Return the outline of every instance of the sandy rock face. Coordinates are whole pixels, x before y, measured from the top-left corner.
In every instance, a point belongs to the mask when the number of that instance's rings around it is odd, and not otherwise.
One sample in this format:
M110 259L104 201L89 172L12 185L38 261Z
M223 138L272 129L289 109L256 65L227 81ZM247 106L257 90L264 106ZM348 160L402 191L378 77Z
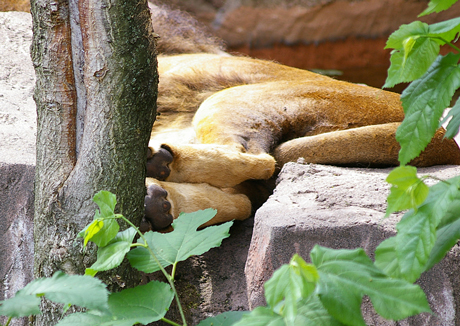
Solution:
M3 163L35 163L35 146L36 122L35 103L33 99L33 92L35 81L35 75L30 55L30 47L32 40L32 23L30 14L23 12L0 12L0 128L0 138L2 142L0 149L0 158Z
M338 79L362 83L379 88L383 86L389 65L390 51L384 49L388 36L402 25L417 20L433 23L460 16L460 2L448 10L420 18L416 16L426 8L428 1L398 0L262 0L169 0L176 6L189 12L210 28L211 32L225 40L230 52L248 55L252 57L277 61L283 64L305 69L338 70ZM405 86L397 86L392 91L401 92Z
M356 37L374 38L388 35L395 30L402 24L417 20L417 15L423 11L428 3L424 1L402 0L368 0L364 1L356 0L315 0L282 1L266 0L214 1L196 0L180 1L175 0L171 2L192 13L202 21L209 25L215 33L226 41L230 47L249 45L254 48L270 46L277 43L289 44L304 43L316 43L346 38L351 36ZM421 18L422 21L432 23L451 18L457 17L460 12L460 3L447 11Z

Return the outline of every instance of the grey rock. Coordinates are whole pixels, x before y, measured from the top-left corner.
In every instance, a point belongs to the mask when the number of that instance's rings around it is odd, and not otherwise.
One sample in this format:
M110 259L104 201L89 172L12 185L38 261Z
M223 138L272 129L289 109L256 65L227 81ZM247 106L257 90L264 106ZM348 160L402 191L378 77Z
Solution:
M33 205L34 199L33 188L35 165L35 104L32 98L35 78L29 52L32 36L30 13L12 12L6 13L0 12L0 137L1 141L0 150L0 301L9 298L33 279ZM25 318L13 320L10 325L25 325L29 322ZM5 317L0 317L0 323L6 323Z
M282 264L288 263L291 257L296 253L308 260L311 249L317 244L327 247L352 249L362 247L373 259L373 253L380 242L395 234L395 226L402 213L394 214L388 219L383 219L386 207L386 197L389 191L389 185L384 181L391 169L369 169L347 168L309 164L288 163L283 168L278 178L278 183L273 195L269 199L256 213L254 230L245 270L248 292L249 305L251 309L265 304L263 285ZM376 315L368 302L363 305L363 312L369 325L457 325L460 320L460 298L456 294L460 290L459 267L459 248L455 247L440 264L423 275L419 282L425 291L435 315L424 314L396 323L386 321ZM454 166L430 167L418 170L421 175L427 174L446 179L460 174L460 167Z

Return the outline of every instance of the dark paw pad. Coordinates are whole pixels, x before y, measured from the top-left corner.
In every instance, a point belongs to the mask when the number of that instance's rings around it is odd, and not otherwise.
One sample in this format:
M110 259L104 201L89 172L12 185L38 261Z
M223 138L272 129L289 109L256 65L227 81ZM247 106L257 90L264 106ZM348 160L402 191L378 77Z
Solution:
M169 164L173 161L173 157L172 153L165 148L162 147L160 150L147 159L147 177L151 177L161 181L163 181L169 176L170 172Z
M160 230L165 228L169 226L173 221L173 217L169 212L171 208L171 204L166 200L167 193L164 189L157 185L153 184L147 187L147 195L144 202L145 214L145 218L151 223L153 230Z

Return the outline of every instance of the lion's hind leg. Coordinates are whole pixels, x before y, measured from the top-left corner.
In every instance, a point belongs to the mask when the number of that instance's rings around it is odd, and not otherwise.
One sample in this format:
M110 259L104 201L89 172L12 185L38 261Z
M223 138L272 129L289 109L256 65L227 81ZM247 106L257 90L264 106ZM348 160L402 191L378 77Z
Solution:
M387 123L389 124L374 125L326 133L313 136L299 138L283 143L276 148L273 154L280 167L287 162L295 161L302 156L308 163L339 165L372 166L393 166L398 165L398 154L400 147L395 138L396 130L401 123ZM412 161L411 165L422 166L428 166L446 164L460 164L460 151L454 140L443 139L444 129L439 129L432 141L421 155Z
M147 194L145 201L145 218L151 223L153 228L158 229L163 229L167 227L171 224L173 219L178 217L181 212L187 213L208 208L213 208L217 210L216 216L202 226L206 226L220 223L232 220L243 220L249 217L251 213L251 201L244 195L236 192L230 189L227 191L205 184L196 184L165 182L159 181L152 178L146 178Z

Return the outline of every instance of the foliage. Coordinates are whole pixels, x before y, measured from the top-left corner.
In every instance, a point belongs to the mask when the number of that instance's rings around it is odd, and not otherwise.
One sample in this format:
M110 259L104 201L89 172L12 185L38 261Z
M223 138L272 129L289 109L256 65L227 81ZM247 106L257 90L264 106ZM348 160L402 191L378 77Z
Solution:
M387 319L402 319L421 312L430 311L429 307L423 292L418 286L404 280L391 278L376 267L362 249L348 250L335 250L316 245L310 253L312 264L308 264L299 255L294 255L289 264L283 266L274 273L272 278L265 285L265 296L269 307L258 307L234 326L256 325L366 325L361 315L361 304L363 295L369 296L377 312Z
M197 231L200 226L212 218L217 213L213 208L189 214L181 214L173 223L174 231L166 234L155 233L151 231L144 234L121 214L115 214L116 196L108 191L101 191L94 196L94 200L99 207L95 213L94 220L77 235L84 238L83 244L85 248L90 241L98 246L96 262L86 270L86 275L67 275L59 271L51 278L37 279L16 293L15 297L0 302L0 314L9 316L8 325L12 317L19 317L39 314L40 297L44 296L51 301L64 304L63 314L72 305L83 307L87 311L67 315L56 325L61 326L80 325L97 325L130 326L138 323L147 324L161 319L173 325L179 325L164 317L175 296L182 318L183 325L187 325L174 285L174 276L177 263L193 255L201 254L212 248L220 245L222 240L227 237L231 222ZM151 272L161 270L170 284L155 281L116 293L109 293L102 282L93 277L98 272L113 269L121 264L127 255L133 267L143 271ZM226 315L215 319L222 322L239 320L241 313ZM119 231L118 219L122 219L131 226L123 231ZM167 273L164 268L173 264L172 274ZM133 243L136 234L140 236L137 242Z
M17 292L13 298L0 302L0 314L15 317L20 317L32 315L40 313L39 306L41 297L45 296L46 298L55 302L74 305L100 311L105 311L108 307L107 303L108 293L104 284L99 280L87 276L77 275L67 275L61 272L57 272L50 278L43 278L34 280L25 287Z

